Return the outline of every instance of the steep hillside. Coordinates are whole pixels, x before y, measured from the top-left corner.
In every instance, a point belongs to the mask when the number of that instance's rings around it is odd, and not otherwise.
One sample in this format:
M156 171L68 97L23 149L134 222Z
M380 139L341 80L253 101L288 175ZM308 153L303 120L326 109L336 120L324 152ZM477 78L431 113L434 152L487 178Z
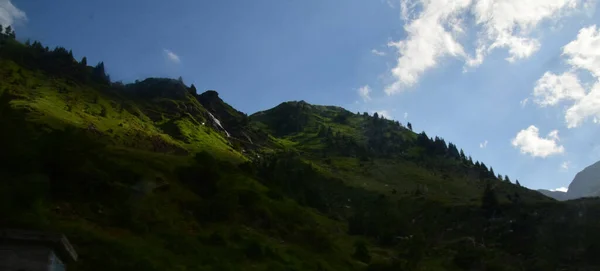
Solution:
M567 196L572 199L576 198L587 197L595 197L600 196L600 161L596 163L587 167L583 170L581 172L577 173L575 177L568 187Z
M509 181L481 162L473 160L455 145L375 115L353 113L339 107L312 105L305 102L286 102L274 108L248 116L222 101L214 90L198 94L195 86L186 86L182 79L151 78L129 84L111 82L102 63L90 68L85 59L77 62L65 48L47 49L39 43L21 44L8 35L0 35L0 156L0 227L33 229L62 232L71 240L81 259L68 265L69 270L562 270L597 270L600 266L596 256L600 236L596 231L600 209L598 200L590 199L561 203Z
M417 134L399 123L366 114L354 114L339 107L311 105L302 101L284 103L272 109L254 114L250 118L269 132L281 137L288 145L302 152L304 158L343 180L349 185L381 193L393 193L397 197L413 194L418 194L430 200L440 201L455 204L478 204L487 180L492 181L501 201L512 202L518 197L527 201L544 201L548 199L536 192L514 185L503 177L497 175L483 163L474 162L452 143L448 144L440 137L430 138L424 133Z

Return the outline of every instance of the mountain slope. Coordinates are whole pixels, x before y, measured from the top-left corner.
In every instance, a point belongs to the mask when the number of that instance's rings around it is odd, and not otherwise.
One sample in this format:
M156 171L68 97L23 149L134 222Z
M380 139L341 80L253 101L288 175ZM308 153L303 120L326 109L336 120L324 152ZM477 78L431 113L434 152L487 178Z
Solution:
M596 197L600 196L600 161L594 164L587 167L581 171L577 173L573 180L569 185L567 192L554 191L542 190L537 190L547 196L548 196L561 201L580 198L589 197Z
M570 184L568 188L567 195L570 198L593 197L600 196L600 161L587 167L578 173Z
M554 191L542 189L540 189L536 191L538 191L543 194L547 196L561 201L568 200L569 198L566 192L558 191Z
M69 264L69 270L558 270L562 269L597 270L600 266L596 256L600 237L596 230L600 208L599 200L591 199L561 203L501 178L483 163L470 158L455 145L422 132L417 134L397 122L366 114L355 114L339 107L312 105L305 102L286 102L274 108L246 116L220 99L215 91L201 93L179 80L152 78L126 85L110 81L102 63L90 68L84 60L77 62L65 48L47 49L37 42L27 46L0 34L0 154L0 227L41 229L66 233L80 255L80 262Z

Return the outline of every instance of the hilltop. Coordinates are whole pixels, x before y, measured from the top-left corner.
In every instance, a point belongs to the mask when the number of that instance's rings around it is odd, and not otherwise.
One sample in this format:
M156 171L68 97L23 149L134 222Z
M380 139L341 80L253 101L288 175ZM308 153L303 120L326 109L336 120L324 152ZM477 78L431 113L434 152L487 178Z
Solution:
M66 233L81 257L79 261L70 265L68 270L546 270L576 266L581 270L592 270L600 265L595 256L599 239L594 229L600 204L594 199L560 203L511 181L442 138L412 131L412 127L377 115L351 113L341 107L314 105L301 101L284 102L274 108L248 115L230 106L214 91L199 93L194 85L187 86L182 79L152 78L127 84L111 81L102 63L90 67L85 59L75 60L71 52L61 47L51 50L38 42L24 44L16 41L12 33L0 37L0 137L0 227L37 229Z

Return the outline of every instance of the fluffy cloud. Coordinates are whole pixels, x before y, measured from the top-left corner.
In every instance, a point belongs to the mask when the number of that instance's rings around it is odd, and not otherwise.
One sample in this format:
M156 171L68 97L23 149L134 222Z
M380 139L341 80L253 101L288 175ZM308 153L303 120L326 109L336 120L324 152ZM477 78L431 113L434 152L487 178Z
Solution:
M474 67L483 63L485 56L495 49L504 48L508 50L507 60L511 62L529 57L541 47L539 41L532 36L532 32L543 22L547 20L556 20L579 6L583 6L579 0L506 0L502 1L482 0L401 0L401 14L406 23L404 27L407 38L387 44L396 49L398 54L396 65L390 72L395 81L384 88L387 94L393 94L401 91L416 84L423 73L427 70L435 67L443 57L455 57L461 59L465 62L465 67ZM474 44L476 48L473 56L465 52L463 44L458 41L467 33L469 29L476 33L477 38ZM465 26L464 21L473 21L473 25Z
M573 128L579 126L584 120L592 117L595 124L600 117L600 82L596 82L592 88L589 93L575 103L569 108L567 110L565 114L565 119L568 128Z
M597 29L596 25L587 27L580 30L576 39L568 44L563 49L563 55L567 57L567 62L574 68L588 71L597 78L600 78L600 29Z
M11 0L0 0L0 24L4 26L12 25L16 22L28 20L27 19L26 13L16 7L12 4Z
M488 141L486 140L478 145L480 146L478 147L482 148L486 148L488 143Z
M172 62L176 63L180 63L181 61L180 57L176 54L170 50L166 49L164 49L164 52L167 58Z
M400 91L404 88L416 84L422 73L428 69L436 66L439 59L444 56L465 56L463 48L455 39L455 34L445 27L450 22L460 23L459 16L468 9L471 4L471 0L447 0L425 1L419 3L423 10L417 17L413 19L408 14L413 12L415 1L402 1L401 5L404 18L410 21L403 26L407 34L407 39L389 43L388 46L396 48L398 55L396 67L393 68L391 72L395 79L395 82L387 86L385 90L387 94L392 94Z
M593 118L595 123L600 116L600 30L595 25L580 29L576 39L568 44L563 49L563 56L567 56L567 62L575 69L586 71L595 77L595 82L587 94L573 104L566 112L565 119L569 128L578 127L586 118Z
M517 148L524 154L528 154L534 157L540 157L544 158L552 155L559 154L564 152L564 147L558 144L559 139L558 135L558 131L555 130L550 132L546 138L540 137L538 128L532 125L525 129L520 131L511 142L513 146Z
M571 72L567 72L560 75L556 75L550 72L546 72L536 83L533 94L534 98L534 102L541 106L555 105L562 100L579 100L585 96L585 91L576 75Z
M566 63L570 66L572 71L566 72L560 75L556 75L550 72L546 72L538 81L534 89L533 94L536 103L541 106L555 105L562 101L569 101L573 102L565 112L565 121L568 128L573 128L579 126L587 119L591 118L595 121L600 118L600 30L595 25L583 28L579 32L576 39L564 46L562 56L566 58ZM590 73L595 81L588 90L583 87L574 71L582 71Z
M379 56L385 56L386 54L385 52L374 49L373 50L372 48L371 53L376 55Z
M490 51L496 48L507 48L509 53L508 61L514 61L518 59L527 58L540 48L540 44L535 38L531 37L531 33L539 24L545 20L559 17L565 14L564 12L577 7L578 1L574 0L532 0L528 1L514 0L497 1L483 0L479 0L474 4L473 13L476 19L476 23L482 27L481 45L478 47L485 50Z
M358 89L358 93L365 102L371 100L370 94L372 91L372 90L369 85L364 85L366 86L363 86Z
M408 119L408 112L405 112L403 116L405 120Z

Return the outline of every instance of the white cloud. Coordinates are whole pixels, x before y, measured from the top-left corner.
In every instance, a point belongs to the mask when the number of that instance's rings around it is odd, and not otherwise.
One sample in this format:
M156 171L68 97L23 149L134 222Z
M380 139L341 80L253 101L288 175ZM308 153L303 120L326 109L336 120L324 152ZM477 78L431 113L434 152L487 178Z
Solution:
M573 67L577 69L588 70L595 78L600 78L600 29L597 29L596 24L580 30L576 39L568 44L563 49L563 55L567 57L567 62Z
M568 191L568 188L566 187L560 187L558 188L549 190L551 191L566 192Z
M26 21L27 19L26 13L16 7L12 4L11 0L0 0L0 24L5 27L9 25L13 25L15 22Z
M529 98L526 98L521 101L520 102L521 107L525 107L528 103L529 102Z
M559 139L557 130L551 131L546 138L540 137L539 133L539 129L533 125L530 125L527 129L519 131L511 143L515 147L520 149L521 153L530 155L534 157L540 157L544 158L552 155L559 154L564 152L564 147L558 144Z
M372 90L369 85L367 85L360 87L358 90L359 95L362 97L363 101L365 101L366 102L371 100L370 94L372 91Z
M482 148L486 148L488 143L488 141L486 140L478 145L480 146L478 147Z
M403 116L405 120L408 119L408 112L405 112Z
M485 48L488 52L496 48L507 48L509 53L508 61L513 61L531 56L540 46L539 41L531 36L532 31L542 22L549 19L555 19L565 15L564 11L577 8L578 0L531 0L527 1L517 0L507 0L501 1L479 0L474 3L473 14L475 16L477 25L482 26L481 40L483 45L479 48Z
M495 49L502 48L507 49L509 55L506 59L511 62L528 57L537 51L541 46L538 40L532 34L542 22L549 20L555 20L567 15L569 11L581 6L580 2L585 0L505 0L501 1L485 0L401 0L401 16L405 22L404 29L407 35L403 40L391 42L387 45L396 48L398 55L396 66L390 71L395 81L384 88L387 94L393 94L415 85L424 72L437 66L443 57L454 57L465 61L465 67L475 67L482 64L486 55ZM474 56L465 52L464 47L459 41L471 28L476 35ZM464 21L473 21L474 25L465 25Z
M180 57L176 54L170 50L166 49L164 49L164 52L169 60L175 63L180 63L181 61Z
M600 118L600 81L596 82L589 93L579 100L569 108L567 110L565 114L565 118L568 128L573 128L579 126L584 120L592 117L595 123L598 118Z
M374 49L372 49L371 52L372 53L378 56L385 56L386 54L385 52Z
M470 6L472 0L438 0L434 1L423 1L421 4L423 10L417 18L411 19L409 14L415 7L411 1L401 1L402 17L410 21L405 24L404 29L407 34L407 39L389 43L388 46L396 48L398 55L396 67L390 70L395 79L395 82L385 87L386 94L393 94L416 84L423 72L437 65L439 58L446 56L465 56L463 48L456 40L453 33L445 28L445 23L453 21L458 23L458 16Z
M536 103L542 106L555 105L561 101L571 101L573 102L565 112L565 121L568 128L573 128L582 124L585 120L590 118L595 122L600 116L600 30L595 25L583 28L578 33L577 38L564 46L562 56L566 58L566 62L570 65L572 70L559 75L547 72L539 79L533 92ZM587 91L574 72L577 71L583 71L591 74L595 82L591 82L585 86L591 85Z
M536 83L533 94L534 98L534 102L543 107L550 105L554 105L563 100L579 100L585 96L585 91L576 75L571 72L567 72L560 75L555 74L547 71Z

